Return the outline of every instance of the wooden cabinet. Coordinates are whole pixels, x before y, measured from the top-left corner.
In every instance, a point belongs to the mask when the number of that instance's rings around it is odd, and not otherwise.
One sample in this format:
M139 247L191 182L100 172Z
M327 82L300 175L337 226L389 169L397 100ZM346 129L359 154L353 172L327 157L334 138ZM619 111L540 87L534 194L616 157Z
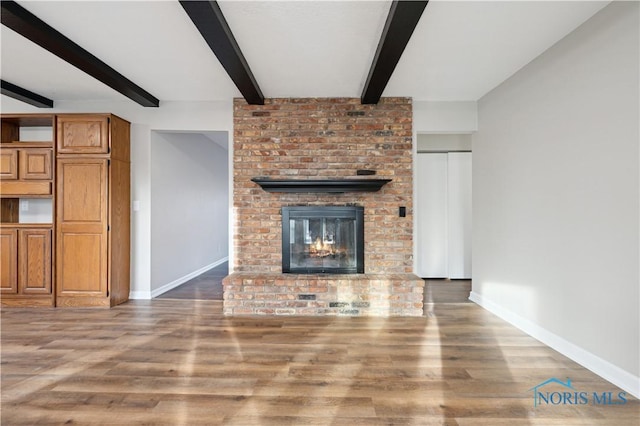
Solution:
M58 152L57 159L56 260L57 306L112 306L128 300L129 291L130 177L129 148L129 123L112 115L93 115L85 117L73 116L58 116Z
M52 194L52 187L50 182L36 181L31 182L19 181L15 181L11 182L0 182L0 192L4 196L47 196Z
M110 117L105 115L64 115L58 116L57 139L57 150L58 154L106 154L109 152L109 123Z
M52 293L52 273L51 269L52 249L52 231L49 229L20 229L18 232L18 275L19 293L27 295L30 294L43 294L48 295Z
M57 184L58 202L57 225L58 233L57 244L58 261L57 270L58 296L78 296L107 297L107 291L108 212L107 205L108 159L95 158L65 158L58 160L58 177Z
M31 294L42 295L50 295L52 291L51 256L52 244L52 231L48 229L26 229L3 228L0 233L1 249L1 263L2 271L0 288L5 298L6 294L19 295L27 295ZM18 304L22 306L30 306L29 299L18 299ZM38 305L47 300L40 301Z
M46 196L52 194L53 165L53 149L41 146L50 144L37 143L31 144L18 142L9 144L2 144L0 176L2 180L0 184L0 191L3 195Z
M26 144L17 143L10 146L21 144L20 148L8 147L4 145L0 154L1 159L0 176L3 180L16 180L20 179L27 180L52 180L53 149L49 148L43 148Z
M1 293L17 294L17 269L18 265L17 254L17 244L18 238L16 229L6 229L2 228L0 231L0 288Z
M18 150L10 148L5 148L0 151L0 178L4 180L13 180L18 179Z
M25 114L9 115L3 114L0 119L2 129L0 143L0 192L2 244L1 276L2 306L55 306L53 288L53 232L54 224L53 215L46 213L47 208L52 212L55 199L52 189L55 175L54 154L54 142L55 124L54 115L42 114ZM29 211L29 204L39 206L34 211Z
M53 155L53 149L41 148L34 148L28 149L19 149L19 156L18 166L19 174L19 178L25 180L51 180L53 177L52 173Z
M130 267L130 123L110 114L1 114L2 129L0 144L0 289L2 306L113 306L128 300ZM49 203L46 211L53 212L50 219L41 220L42 203ZM38 205L34 214L22 211L21 206Z

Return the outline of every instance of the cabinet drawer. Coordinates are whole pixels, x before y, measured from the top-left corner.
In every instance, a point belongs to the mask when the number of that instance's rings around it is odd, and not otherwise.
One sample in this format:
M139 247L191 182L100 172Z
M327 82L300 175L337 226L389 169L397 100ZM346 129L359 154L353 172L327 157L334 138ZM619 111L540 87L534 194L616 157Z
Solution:
M20 179L29 180L48 180L52 179L52 167L53 151L50 149L31 149L29 150L20 150L19 155L19 173Z
M0 182L0 192L3 196L16 195L51 195L51 182L42 182L38 181L30 182L17 181L11 182Z
M0 151L0 178L10 180L14 180L18 178L18 150L14 149L7 148Z
M80 116L66 115L59 115L57 121L57 143L58 153L63 154L73 153L78 154L105 154L109 152L108 118L100 115L84 115Z

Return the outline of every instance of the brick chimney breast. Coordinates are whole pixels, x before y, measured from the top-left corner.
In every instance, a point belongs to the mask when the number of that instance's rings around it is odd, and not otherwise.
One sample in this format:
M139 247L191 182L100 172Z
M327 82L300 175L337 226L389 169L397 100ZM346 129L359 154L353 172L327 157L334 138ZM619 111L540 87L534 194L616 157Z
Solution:
M265 98L265 105L249 105L242 99L234 99L233 186L235 273L253 277L250 284L244 283L244 278L230 276L225 281L225 313L230 314L305 314L328 314L361 315L361 310L371 309L371 300L326 300L326 309L339 311L321 312L325 308L321 300L282 297L280 305L265 307L263 293L236 299L236 290L248 287L277 287L276 281L293 279L281 272L281 207L297 205L356 205L365 207L365 276L350 277L346 288L362 287L367 275L375 276L374 285L385 286L378 281L387 280L390 284L383 291L396 287L400 293L419 293L419 309L417 300L403 301L409 310L401 315L410 315L422 310L422 282L413 273L413 222L412 103L410 98L382 98L377 105L361 105L359 98ZM393 179L378 192L332 194L318 193L268 193L250 179L258 176L281 179L363 178L356 173L363 169L376 171L374 178ZM317 293L309 290L309 280L317 290L330 289L336 279L307 278L299 278L307 284L289 283L291 287L300 287L301 293L312 295ZM406 289L400 289L401 276L413 283ZM261 278L269 280L273 278L273 285L255 285ZM406 217L398 217L399 206L406 206ZM397 299L392 293L390 301Z

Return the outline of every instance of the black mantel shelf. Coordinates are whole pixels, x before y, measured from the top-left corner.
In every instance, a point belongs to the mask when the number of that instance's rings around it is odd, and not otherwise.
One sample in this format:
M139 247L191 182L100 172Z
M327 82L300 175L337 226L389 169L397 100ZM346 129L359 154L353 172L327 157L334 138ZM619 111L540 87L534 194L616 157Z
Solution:
M357 192L373 192L378 191L392 179L360 179L362 178L351 179L275 179L260 177L250 179L261 186L263 190L268 192L305 193L334 193Z

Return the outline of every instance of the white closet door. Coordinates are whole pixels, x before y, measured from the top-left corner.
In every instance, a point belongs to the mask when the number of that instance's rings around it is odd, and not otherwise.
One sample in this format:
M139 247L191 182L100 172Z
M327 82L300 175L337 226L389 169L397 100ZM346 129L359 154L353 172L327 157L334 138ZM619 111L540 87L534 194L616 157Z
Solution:
M447 172L448 212L448 277L452 279L470 279L471 275L472 205L472 154L467 152L452 152L448 154Z
M417 155L417 210L418 214L417 227L417 259L415 260L416 274L421 277L428 278L448 278L447 241L447 153L425 153Z

